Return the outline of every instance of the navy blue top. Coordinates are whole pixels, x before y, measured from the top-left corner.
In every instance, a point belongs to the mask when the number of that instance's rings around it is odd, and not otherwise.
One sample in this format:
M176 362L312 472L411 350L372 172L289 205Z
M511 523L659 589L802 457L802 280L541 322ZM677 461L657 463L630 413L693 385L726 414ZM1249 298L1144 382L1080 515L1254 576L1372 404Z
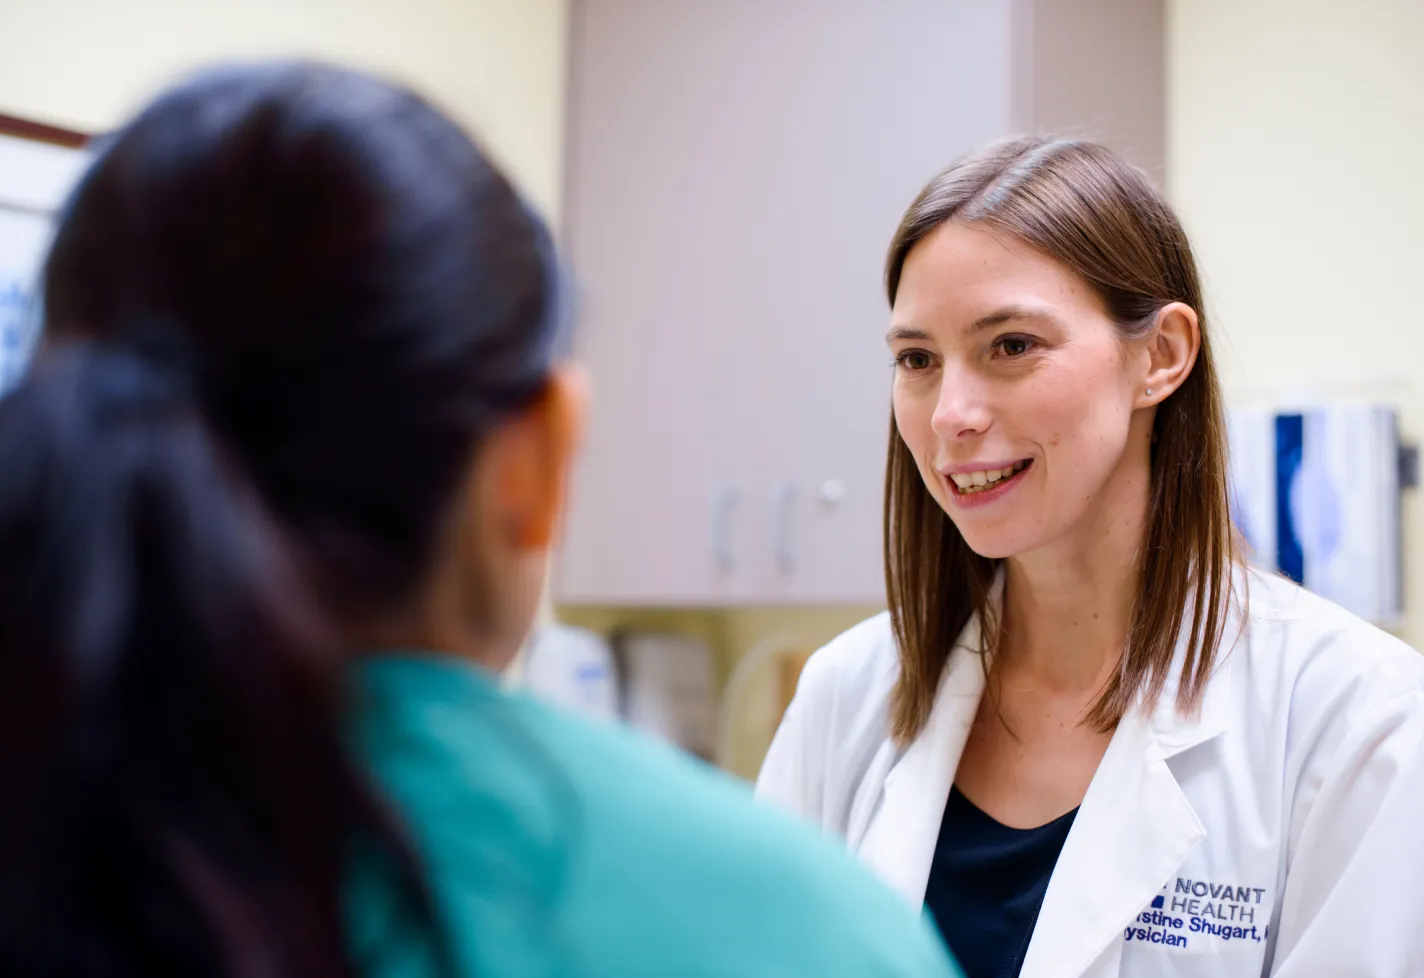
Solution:
M978 808L954 786L947 802L928 881L925 904L968 978L1018 978L1051 874L1073 823L1076 809L1042 826L1025 830L1004 826Z

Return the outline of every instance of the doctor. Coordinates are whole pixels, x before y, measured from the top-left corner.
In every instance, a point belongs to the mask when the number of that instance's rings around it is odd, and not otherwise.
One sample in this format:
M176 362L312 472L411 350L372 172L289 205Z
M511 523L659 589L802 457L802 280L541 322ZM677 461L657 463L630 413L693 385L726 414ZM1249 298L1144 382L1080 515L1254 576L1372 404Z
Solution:
M903 218L886 263L894 375L885 521L889 612L851 629L812 658L761 772L758 793L838 834L909 901L925 904L971 977L1424 976L1424 657L1347 613L1283 581L1245 569L1231 532L1221 400L1193 257L1178 220L1145 177L1101 146L1026 138L993 146L950 167L928 185Z

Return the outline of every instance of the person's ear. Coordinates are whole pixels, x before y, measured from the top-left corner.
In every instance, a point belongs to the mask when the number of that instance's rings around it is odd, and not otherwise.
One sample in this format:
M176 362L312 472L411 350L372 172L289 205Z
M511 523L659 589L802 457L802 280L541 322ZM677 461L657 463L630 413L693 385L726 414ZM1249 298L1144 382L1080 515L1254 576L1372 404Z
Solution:
M516 550L548 550L554 543L564 507L569 471L581 441L587 408L589 384L586 372L576 365L562 365L553 370L540 397L520 415L505 424L492 438L481 464L488 466L492 481L488 500L507 545Z
M1199 319L1196 311L1184 303L1173 301L1157 312L1155 324L1145 338L1146 374L1137 398L1137 407L1148 407L1161 403L1183 383L1193 368L1200 349L1201 339Z
M584 371L570 365L553 370L536 401L486 434L472 456L465 484L456 495L442 538L441 550L424 602L419 640L432 649L469 655L493 669L503 669L517 650L535 610L563 510L568 473L582 434L589 385Z

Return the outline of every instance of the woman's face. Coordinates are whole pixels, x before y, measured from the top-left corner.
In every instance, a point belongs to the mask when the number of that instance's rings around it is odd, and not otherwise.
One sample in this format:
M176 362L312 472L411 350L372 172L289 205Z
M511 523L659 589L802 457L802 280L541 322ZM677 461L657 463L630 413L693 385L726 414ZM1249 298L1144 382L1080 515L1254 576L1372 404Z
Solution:
M910 252L902 269L888 340L895 359L893 406L899 432L915 459L924 482L976 553L995 558L1020 556L1079 536L1086 545L1135 504L1141 510L1149 480L1151 411L1141 409L1151 364L1143 343L1127 339L1112 321L1095 292L1060 264L1012 238L985 229L948 222L921 240Z

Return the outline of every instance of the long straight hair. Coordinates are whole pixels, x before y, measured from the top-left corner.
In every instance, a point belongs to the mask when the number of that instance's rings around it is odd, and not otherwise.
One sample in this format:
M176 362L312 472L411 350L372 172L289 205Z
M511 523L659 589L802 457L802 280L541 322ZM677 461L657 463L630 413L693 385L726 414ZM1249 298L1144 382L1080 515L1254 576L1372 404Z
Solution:
M359 74L298 62L208 72L162 96L104 148L66 211L44 274L45 341L26 378L0 401L0 945L0 974L65 976L210 975L219 978L343 978L360 970L347 951L342 897L353 851L368 853L419 902L425 894L414 849L345 746L346 669L365 620L405 613L428 577L448 512L483 436L545 388L551 355L549 235L486 156L449 120L409 91Z
M1149 331L1159 310L1176 301L1197 311L1201 330L1201 348L1190 375L1157 408L1152 452L1149 512L1140 552L1135 604L1122 663L1088 713L1088 724L1110 730L1135 702L1155 703L1168 683L1179 640L1186 631L1186 649L1178 677L1176 708L1188 712L1197 709L1220 649L1232 599L1232 580L1239 558L1230 517L1224 416L1198 273L1186 235L1167 202L1143 174L1103 146L1087 142L1023 137L1000 142L958 161L933 178L906 211L889 247L885 276L888 299L893 307L906 257L925 236L947 222L976 225L1016 239L1060 263L1094 290L1125 337ZM980 619L981 653L992 655L1001 626L991 594L999 563L974 553L927 488L891 414L883 532L888 601L902 667L892 701L891 729L901 743L915 738L928 718L949 651L972 618Z

